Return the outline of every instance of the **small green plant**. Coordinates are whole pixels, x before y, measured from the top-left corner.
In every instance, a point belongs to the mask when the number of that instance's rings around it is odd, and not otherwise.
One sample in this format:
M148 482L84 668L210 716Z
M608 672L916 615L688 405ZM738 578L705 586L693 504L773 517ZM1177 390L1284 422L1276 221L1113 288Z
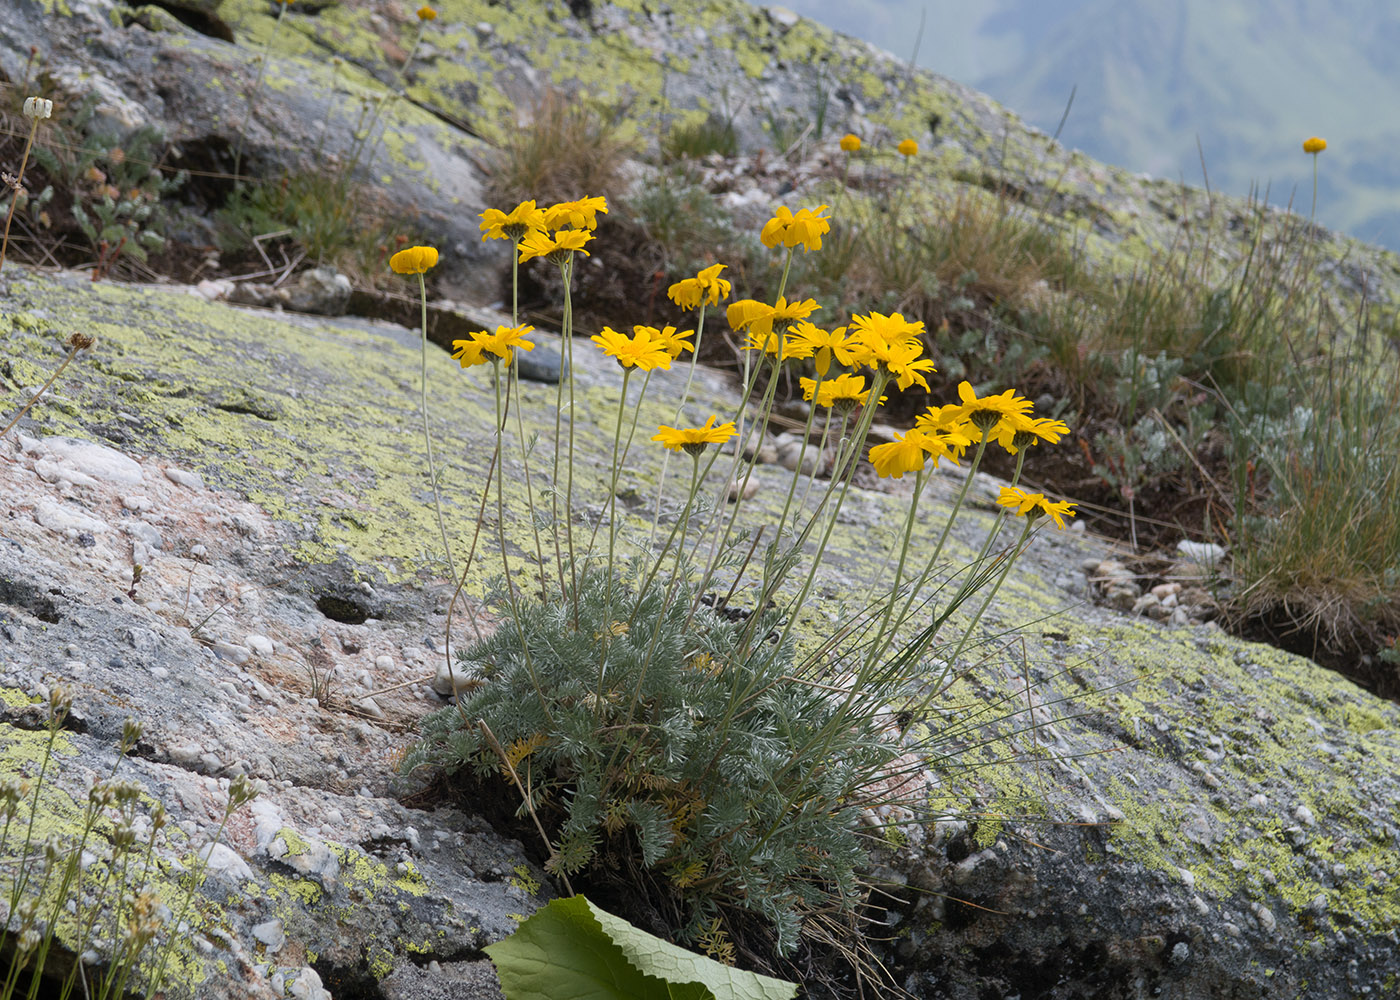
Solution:
M786 298L795 252L820 251L830 226L824 210L778 208L759 236L782 265L774 303L739 299L725 310L729 325L744 341L743 399L732 422L659 427L651 440L688 461L688 485L663 521L664 487L646 546L631 549L619 535L618 498L648 385L697 348L693 330L635 325L630 336L605 326L590 339L618 364L622 382L611 430L611 464L597 519L582 517L581 486L575 482L576 410L572 378L557 386L552 458L543 470L517 424L534 550L515 554L498 529L500 582L491 596L496 627L449 663L481 683L475 693L428 720L407 767L429 764L513 787L548 851L547 866L572 889L572 879L646 887L686 941L723 954L736 927L774 955L789 956L803 945L854 954L868 848L886 839L862 832L861 816L878 805L902 801L912 815L922 804L908 772L923 767L920 742L907 740L889 720L889 705L920 706L937 694L1042 515L1062 526L1071 506L1008 486L999 500L1003 511L970 565L950 577L942 553L988 446L1016 455L1015 483L1026 448L1068 432L1061 422L1030 417L1031 404L1010 391L983 396L963 382L957 402L929 409L910 433L867 450L866 439L885 394L927 383L922 325L897 314L856 315L848 327L825 331L811 323L817 302ZM864 610L829 634L806 636L797 629L861 457L882 477L915 479L909 510L878 580L863 598ZM532 201L482 214L485 237L511 240L520 263L538 258L560 269L564 294L564 371L574 371L570 279L578 256L590 252L605 199L594 197L540 208ZM824 456L834 442L830 476L794 475L777 505L746 524L745 486L755 470L744 445L772 419L777 383L796 376L813 405L803 432L804 447ZM496 407L495 448L480 509L485 510L494 480L496 523L503 526L508 408L518 404L514 352L532 349L531 327L515 325L454 342L462 368L488 368ZM937 541L914 545L920 501L932 464L967 457L971 470ZM733 288L716 264L670 287L670 297L703 326L705 311L727 299ZM938 668L924 655L954 616L965 631ZM911 623L926 610L929 583L937 586L938 605L921 629ZM476 556L475 541L458 573L460 593ZM692 382L688 377L675 410L679 423ZM1002 529L1019 516L1022 530L1005 538ZM537 505L531 475L546 482ZM714 446L736 443L732 459Z
M86 239L93 255L93 280L108 275L123 256L145 264L150 254L164 248L167 216L164 200L184 185L186 174L166 171L161 162L169 148L159 130L146 126L120 138L93 129L97 97L91 96L76 104L54 142L34 144L32 159L44 178L42 190L32 197L12 196L9 211L21 204L31 233L44 234L58 246L67 232Z
M726 157L732 157L738 154L738 137L733 122L711 113L699 121L675 127L662 139L662 156L668 161L703 158L715 154Z
M47 980L64 998L76 995L114 1000L136 994L151 1000L161 988L181 934L163 930L174 915L173 929L184 923L209 863L202 856L192 863L178 899L162 899L152 887L165 864L156 854L168 818L161 803L144 808L142 785L115 776L121 759L135 747L142 731L138 722L125 723L114 770L92 786L74 836L51 835L39 841L36 830L52 822L53 792L46 784L72 700L67 688L57 684L51 689L45 738L35 774L0 776L0 892L9 918L2 933L9 964L0 964L0 1000L21 996L34 997ZM241 775L230 784L228 801L213 840L216 844L233 813L258 793ZM59 950L69 953L62 962L54 961Z

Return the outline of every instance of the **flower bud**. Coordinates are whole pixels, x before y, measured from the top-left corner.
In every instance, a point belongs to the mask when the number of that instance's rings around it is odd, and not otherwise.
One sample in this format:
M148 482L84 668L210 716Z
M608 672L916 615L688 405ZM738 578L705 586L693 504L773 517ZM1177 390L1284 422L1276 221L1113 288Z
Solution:
M23 107L23 114L27 117L33 119L47 118L51 117L53 106L52 100L35 97L30 97L25 100Z

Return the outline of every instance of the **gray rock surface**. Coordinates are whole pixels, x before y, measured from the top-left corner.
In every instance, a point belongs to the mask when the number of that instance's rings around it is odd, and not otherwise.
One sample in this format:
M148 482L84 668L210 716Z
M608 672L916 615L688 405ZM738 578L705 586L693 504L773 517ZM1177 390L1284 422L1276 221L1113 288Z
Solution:
M203 851L211 866L178 992L201 996L493 996L481 949L552 892L524 851L468 812L399 803L393 765L425 710L441 706L450 585L417 438L418 333L381 323L271 315L207 301L230 293L213 281L198 295L16 274L3 282L4 413L44 382L70 329L99 330L99 342L0 446L0 744L17 748L39 719L28 701L64 679L79 689L69 745L77 754L52 793L80 800L92 775L108 771L125 717L140 714L147 730L137 755L117 768L169 806L179 835L166 851L173 864ZM1229 638L1213 625L1155 620L1139 589L1110 548L1084 531L1039 536L958 666L965 676L923 720L945 749L928 778L932 816L880 861L902 902L891 910L892 969L920 997L1384 997L1400 976L1400 711L1301 659ZM417 26L408 10L385 2L289 7L255 109L246 98L276 6L247 0L192 0L134 10L101 0L0 9L0 70L19 79L33 44L61 99L98 94L98 117L117 133L153 123L197 162L228 170L234 143L265 173L303 166L306 149L346 159L359 98L405 92L382 106L386 139L362 173L444 249L443 293L490 301L502 248L479 243L481 132L505 125L546 79L542 65L572 67L585 86L661 115L732 114L745 156L704 166L700 178L745 225L764 217L777 196L806 197L837 168L833 149L799 130L781 142L762 123L809 120L812 94L830 95L829 126L883 141L916 135L941 174L1007 184L1051 215L1088 220L1094 251L1139 240L1167 246L1179 219L1200 224L1211 210L1206 195L1101 166L1025 127L987 98L786 14L725 2L669 7L450 3L399 80ZM428 380L453 548L466 551L490 454L491 399L483 381L436 356ZM801 627L827 630L889 547L907 503L906 485L853 492ZM575 357L580 480L598 514L620 377L586 349ZM1396 259L1354 246L1336 279L1394 302ZM966 559L992 526L996 482L977 480L952 553ZM228 780L244 774L268 790L211 846ZM521 552L531 547L519 459L508 457L508 542ZM702 371L688 421L733 410L732 388ZM550 431L554 387L526 383L521 403L531 429ZM755 509L782 503L789 473L766 465L751 480ZM932 478L921 543L963 480L952 473ZM656 379L642 423L673 422L675 386ZM654 496L656 470L641 456L628 465L623 496ZM473 616L457 608L452 645L471 640ZM624 516L624 542L646 529L641 505ZM465 608L474 614L485 581L472 577Z
M539 899L525 852L461 811L411 809L392 800L394 760L423 712L438 705L448 587L415 440L418 335L397 326L254 313L177 292L15 276L5 297L9 350L33 365L11 367L6 389L36 385L53 356L51 325L106 324L95 354L2 443L0 492L8 517L0 544L0 686L41 697L59 678L78 687L73 742L90 771L101 771L128 714L147 724L139 756L120 765L170 806L193 846L210 836L225 781L244 773L269 789L225 834L205 896L231 913L228 936L209 940L202 996L220 996L215 961L254 996L313 967L332 995L389 976L402 996L430 996ZM1040 535L985 617L958 684L916 724L939 736L940 757L927 776L931 816L881 863L904 902L890 912L900 977L917 996L1319 996L1381 995L1398 968L1400 711L1302 659L1230 638L1212 624L1174 628L1085 603L1091 588L1081 567L1113 555L1093 534L1071 530ZM430 368L430 393L449 512L470 510L488 461L489 386L440 354ZM853 491L823 565L821 596L802 609L801 628L827 629L895 536L909 485ZM597 513L620 378L615 365L576 344L578 473L584 511ZM997 482L978 477L952 540L954 559L967 557L992 525ZM688 419L733 410L733 388L702 369ZM919 537L931 538L961 477L933 476ZM640 451L623 472L622 495L651 495L656 455ZM642 424L672 420L676 385L656 378L642 407ZM789 472L760 465L756 513L782 502ZM554 387L521 383L528 428L552 411ZM274 405L275 420L228 405L227 385ZM409 964L438 961L443 981L423 986ZM11 725L35 724L21 697L3 710ZM450 515L453 544L464 550L472 524ZM646 518L627 513L622 540L644 536ZM470 615L459 609L453 645L470 641ZM72 769L62 788L81 795L87 769ZM506 463L513 491L524 481L517 456ZM507 527L524 551L530 539L524 522Z

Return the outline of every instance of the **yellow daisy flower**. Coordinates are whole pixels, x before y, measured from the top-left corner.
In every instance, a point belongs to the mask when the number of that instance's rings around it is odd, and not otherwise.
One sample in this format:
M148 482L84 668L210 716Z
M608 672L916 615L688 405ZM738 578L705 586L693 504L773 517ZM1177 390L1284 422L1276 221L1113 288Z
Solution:
M831 380L823 380L818 388L816 380L804 377L799 380L806 401L811 401L815 392L817 405L826 408L834 408L840 412L849 412L857 406L867 403L870 392L865 386L865 376L844 373ZM877 405L885 402L887 397L881 395Z
M667 371L671 365L672 357L667 351L663 343L646 332L650 328L640 327L634 328L634 338L629 338L606 326L590 339L601 346L606 354L615 358L622 368L636 367L648 372L659 368Z
M869 459L879 477L902 478L905 473L921 471L928 460L930 439L919 430L912 430L902 436L896 435L895 442L873 446L869 453Z
M1031 401L1017 395L1014 390L1009 389L996 395L979 398L969 382L961 381L957 389L962 402L963 414L977 432L994 436L1000 423L1007 417L1027 415L1032 407Z
M771 250L780 244L786 247L793 248L800 245L805 250L820 250L822 245L822 235L830 231L830 220L820 214L828 209L828 205L820 205L814 210L802 209L795 215L783 205L775 209L775 216L765 224L760 233L760 241Z
M898 144L897 149L900 154L906 157L912 157L918 154L919 148L917 141L911 138L907 138Z
M553 263L562 264L576 251L588 257L588 251L584 249L584 245L594 238L591 232L565 229L558 231L552 239L546 232L537 230L526 235L519 243L520 262L524 263L532 258L541 257Z
M719 277L719 273L725 268L725 264L716 264L700 271L695 278L685 279L670 286L668 290L668 297L678 306L684 309L696 309L703 302L709 305L716 305L731 294L732 286L728 280Z
M544 213L538 209L534 200L520 202L509 214L493 208L489 208L479 215L482 221L478 228L483 232L482 239L504 239L519 240L531 231L545 229Z
M841 327L829 332L822 330L806 320L802 320L793 324L788 331L788 338L794 338L810 346L817 373L824 377L829 370L833 359L843 366L855 365L855 350L857 346L846 334L847 328Z
M841 139L839 144L842 151L849 153L853 153L859 151L862 145L861 139L852 133L848 133Z
M428 246L415 246L407 248L396 253L390 258L390 267L396 273L408 275L424 273L438 264L439 254L435 248Z
M658 434L653 436L651 440L659 442L668 449L677 451L684 450L694 456L698 456L708 444L724 444L736 433L735 423L731 422L715 426L716 416L712 415L703 427L691 428L675 428L665 425L658 426Z
M678 332L674 326L666 326L660 329L653 327L638 325L634 327L634 334L641 335L645 332L650 338L659 341L662 346L673 359L678 358L683 351L694 351L694 345L685 339L694 336L694 330Z
M1327 148L1326 140L1320 137L1313 136L1304 141L1303 145L1303 149L1305 153L1316 155Z
M604 197L599 196L559 203L544 210L545 228L551 229L570 228L580 230L592 230L597 227L597 213L608 214L608 208Z
M1074 504L1067 502L1051 502L1042 493L1031 493L1012 487L1002 487L997 503L1003 506L1014 509L1017 515L1026 516L1032 519L1048 514L1061 530L1065 527L1063 517L1075 517Z

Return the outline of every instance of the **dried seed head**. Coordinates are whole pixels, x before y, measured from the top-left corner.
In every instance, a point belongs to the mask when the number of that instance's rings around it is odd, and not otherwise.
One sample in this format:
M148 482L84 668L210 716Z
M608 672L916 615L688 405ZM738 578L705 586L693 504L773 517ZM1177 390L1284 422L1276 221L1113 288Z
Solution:
M89 334L77 333L73 333L66 339L66 345L75 350L83 350L90 349L95 342L95 338Z

